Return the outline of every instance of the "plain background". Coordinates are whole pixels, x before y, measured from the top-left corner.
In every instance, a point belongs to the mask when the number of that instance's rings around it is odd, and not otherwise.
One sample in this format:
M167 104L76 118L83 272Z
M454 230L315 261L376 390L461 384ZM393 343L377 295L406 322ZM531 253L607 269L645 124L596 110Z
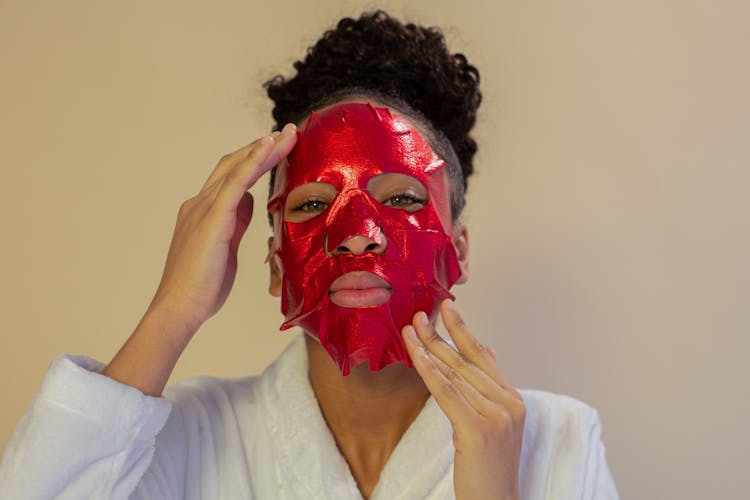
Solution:
M453 50L464 52L480 68L485 99L476 130L480 147L465 216L471 230L472 279L457 291L459 307L478 336L495 347L501 367L516 386L563 392L598 408L611 467L623 498L744 499L748 460L748 340L750 136L750 4L742 1L441 1L372 3L288 0L282 3L146 1L0 2L0 231L0 376L3 398L0 420L0 447L4 447L16 422L27 409L52 358L59 353L83 353L107 362L136 325L158 285L179 204L196 193L220 157L270 130L270 108L260 84L275 73L289 74L293 60L340 18L380 6L405 19L443 27ZM200 373L234 377L260 372L286 344L278 303L267 294L265 180L253 189L261 209L242 243L238 282L224 309L204 326L181 360L172 381Z

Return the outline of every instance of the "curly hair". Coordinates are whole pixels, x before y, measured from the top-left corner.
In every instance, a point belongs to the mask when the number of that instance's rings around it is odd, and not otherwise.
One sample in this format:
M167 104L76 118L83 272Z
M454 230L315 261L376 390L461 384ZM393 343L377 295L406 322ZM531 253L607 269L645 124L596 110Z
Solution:
M347 95L373 97L425 123L435 136L431 142L436 151L446 162L449 175L452 179L451 206L453 218L457 218L464 206L467 179L473 172L473 158L477 150L477 144L470 134L482 96L479 87L479 71L461 53L449 53L442 32L437 28L402 23L381 10L362 14L359 19L342 18L334 29L328 31L308 50L305 59L294 63L295 75L289 79L278 74L263 84L275 105L272 112L276 131L289 122L298 123L313 111Z

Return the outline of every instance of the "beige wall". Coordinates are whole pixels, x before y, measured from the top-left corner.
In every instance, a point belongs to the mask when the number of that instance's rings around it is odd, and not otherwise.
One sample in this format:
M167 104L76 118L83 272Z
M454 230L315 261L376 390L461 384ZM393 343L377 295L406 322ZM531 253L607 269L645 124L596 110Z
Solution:
M569 393L600 409L609 459L623 498L746 499L744 479L750 447L747 354L750 347L749 292L750 80L750 4L740 1L386 2L396 15L445 27L454 49L465 51L480 69L486 98L477 130L481 148L467 215L473 243L473 278L458 293L461 307L477 334L496 347L502 367L516 385ZM107 361L135 325L157 286L179 203L196 192L219 157L268 130L271 120L259 83L275 72L284 70L336 18L362 10L357 2L291 0L263 8L259 2L46 2L0 2L0 191L1 254L0 371L4 396L0 418L0 448L29 404L52 357L61 352L82 353ZM234 377L260 371L284 346L277 303L265 294L264 241L268 231L261 215L243 242L238 282L223 311L206 325L181 360L172 380L202 373ZM265 185L253 190L262 199Z

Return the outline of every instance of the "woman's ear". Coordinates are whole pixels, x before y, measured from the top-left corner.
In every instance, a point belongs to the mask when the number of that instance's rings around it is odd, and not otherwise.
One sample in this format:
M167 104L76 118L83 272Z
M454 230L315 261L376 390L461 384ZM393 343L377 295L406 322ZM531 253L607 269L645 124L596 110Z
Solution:
M268 260L270 276L269 279L269 294L274 297L281 297L282 281L282 275L277 256L274 254L269 256ZM272 235L268 240L269 251L270 249L274 238Z
M469 242L467 226L461 222L456 222L454 226L453 235L453 242L456 249L461 275L456 283L459 284L463 284L467 282L469 278Z

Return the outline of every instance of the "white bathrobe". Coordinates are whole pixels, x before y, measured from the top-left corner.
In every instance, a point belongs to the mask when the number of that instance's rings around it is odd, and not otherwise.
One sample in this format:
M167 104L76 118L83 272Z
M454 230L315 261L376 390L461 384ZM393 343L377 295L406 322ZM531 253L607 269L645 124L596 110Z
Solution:
M260 376L237 379L195 378L168 388L164 398L151 397L97 373L104 365L86 357L60 356L54 361L28 414L21 420L0 464L0 499L228 499L362 499L356 483L323 418L307 376L307 354L303 334L297 334L280 357ZM527 411L520 466L520 490L522 499L617 499L617 492L605 458L597 411L573 398L534 390L521 390ZM389 458L371 498L375 500L453 499L453 451L451 425L431 397Z

